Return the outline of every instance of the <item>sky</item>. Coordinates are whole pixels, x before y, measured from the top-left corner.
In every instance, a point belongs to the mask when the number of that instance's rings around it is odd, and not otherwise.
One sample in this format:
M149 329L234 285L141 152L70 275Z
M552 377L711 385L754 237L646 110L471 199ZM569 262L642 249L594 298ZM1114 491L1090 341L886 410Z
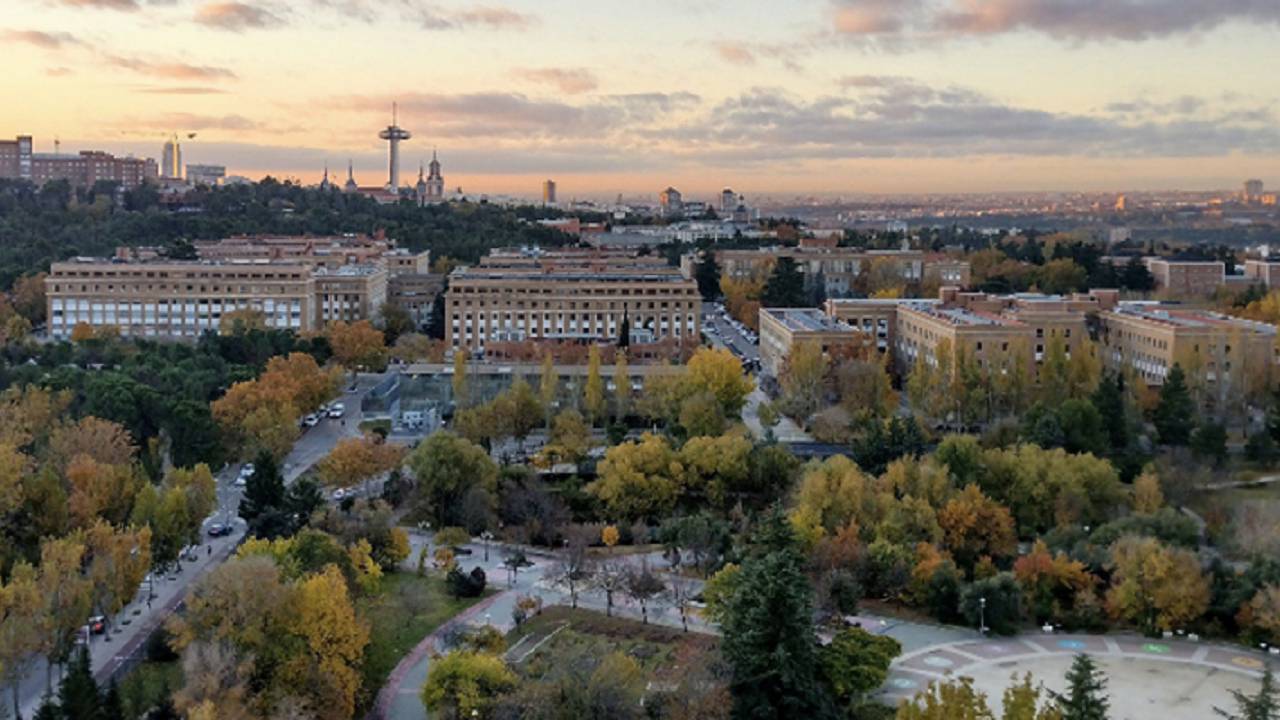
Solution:
M1 19L0 138L33 134L38 151L95 149L157 157L167 134L182 133L185 163L226 164L229 173L318 182L325 167L341 182L351 163L358 183L386 183L387 147L377 136L398 104L398 124L413 134L402 146L402 183L415 180L418 167L437 149L449 191L537 196L543 179L556 179L561 197L648 197L671 185L694 197L727 187L756 194L1187 190L1234 188L1254 176L1280 187L1280 0L479 0L5 0Z

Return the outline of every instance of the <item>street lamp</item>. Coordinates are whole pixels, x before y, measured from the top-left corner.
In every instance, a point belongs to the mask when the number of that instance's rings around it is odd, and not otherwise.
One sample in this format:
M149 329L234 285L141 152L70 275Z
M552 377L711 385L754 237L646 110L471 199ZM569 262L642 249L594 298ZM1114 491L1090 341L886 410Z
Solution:
M986 598L982 596L979 600L980 608L980 634L985 635L986 631L985 624L985 614Z

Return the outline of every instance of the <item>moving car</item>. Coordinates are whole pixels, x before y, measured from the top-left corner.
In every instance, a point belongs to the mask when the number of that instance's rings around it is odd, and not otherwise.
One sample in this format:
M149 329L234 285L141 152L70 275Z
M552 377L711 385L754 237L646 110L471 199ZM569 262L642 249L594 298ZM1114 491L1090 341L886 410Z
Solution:
M210 537L218 537L227 536L232 533L232 528L229 524L215 523L210 525L207 532Z

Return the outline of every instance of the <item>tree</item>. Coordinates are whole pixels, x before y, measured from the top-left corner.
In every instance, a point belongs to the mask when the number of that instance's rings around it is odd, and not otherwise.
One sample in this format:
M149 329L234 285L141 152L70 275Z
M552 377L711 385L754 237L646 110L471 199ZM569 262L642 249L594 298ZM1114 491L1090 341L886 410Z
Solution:
M0 578L0 670L5 684L12 688L14 718L19 716L20 684L36 659L43 640L42 626L43 598L40 593L39 577L35 568L30 563L20 562L12 567L7 584Z
M1277 687L1271 666L1267 664L1264 668L1261 685L1257 693L1251 696L1237 690L1231 690L1238 714L1231 713L1215 707L1216 714L1229 720L1280 720L1280 688Z
M1066 675L1067 691L1061 694L1051 691L1050 695L1062 711L1062 720L1107 720L1109 710L1109 702L1105 694L1107 684L1105 675L1098 669L1093 659L1088 655L1082 653L1075 655L1071 668Z
M572 608L577 609L579 591L588 583L593 573L593 561L587 550L587 543L580 533L570 535L566 549L548 569L544 576L547 581L554 586L566 589L570 596Z
M723 630L722 651L733 672L730 683L735 717L803 717L819 712L821 704L816 653L812 626L811 589L804 573L804 558L797 548L796 538L790 524L776 507L761 522L758 552L744 561L737 589L729 599Z
M687 373L681 381L680 397L686 397L700 391L708 391L717 398L727 418L738 418L747 396L755 387L754 382L743 374L740 360L726 348L721 347L716 349L699 348L689 361Z
M938 523L944 534L944 545L955 557L957 565L967 570L972 568L981 556L996 558L1011 557L1016 554L1016 538L1013 519L1008 509L986 497L976 485L968 485L944 507L938 510Z
M820 342L813 340L792 344L784 361L784 365L777 378L783 393L783 406L791 416L803 423L821 407L828 366L827 359Z
M1214 466L1220 467L1225 463L1228 455L1226 428L1220 424L1212 422L1203 422L1196 427L1190 439L1189 447L1194 456L1200 459L1211 461Z
M408 310L390 303L383 303L378 312L381 323L385 346L394 346L400 337L413 332L417 328L413 317Z
M239 514L246 522L249 536L267 539L291 535L295 527L289 515L286 501L287 495L283 476L275 458L271 453L262 450L255 459L253 473L247 478L243 498L239 506Z
M1016 578L1012 573L999 573L992 577L977 580L964 589L961 598L961 612L967 621L974 626L984 625L993 633L1004 635L1016 634L1021 617L1020 609L1022 597Z
M312 696L321 701L313 704L320 718L350 718L354 712L357 693L360 687L364 650L369 641L369 629L365 621L357 617L349 596L345 580L337 566L329 564L321 571L302 580L296 590L297 613L291 629L304 642L304 649L283 668L292 688L300 696Z
M326 329L335 360L354 375L360 369L376 370L386 363L387 352L385 338L368 320L359 320L354 322L336 321L331 322Z
M496 488L498 467L483 449L447 431L439 431L430 436L409 454L405 462L418 480L421 498L427 505L434 522L442 526L461 524L463 500L473 491L481 491L491 498Z
M630 567L626 562L611 558L595 565L594 573L591 579L592 586L604 594L606 599L606 615L611 617L615 594L625 591Z
M804 279L793 257L783 256L778 258L773 270L765 284L761 298L761 303L766 307L793 308L803 306L805 301L805 286Z
M699 291L704 301L713 301L721 296L720 285L721 270L716 260L714 251L710 249L702 249L699 254L699 258L694 271L694 278L697 282Z
M605 405L604 386L601 374L601 363L599 345L592 344L589 351L587 374L584 386L583 407L589 421L593 424L604 416Z
M1169 373L1160 389L1158 404L1152 413L1152 417L1160 442L1165 445L1184 446L1189 444L1195 424L1195 409L1181 364L1175 363Z
M887 635L872 635L860 627L846 626L835 635L830 643L823 647L819 654L819 662L822 675L832 690L835 697L847 703L880 687L885 681L891 661L902 653L901 643Z
M667 514L675 504L680 491L680 481L683 473L676 454L662 437L646 432L638 441L631 441L609 448L599 466L597 479L586 486L586 491L601 501L612 516L632 520L646 517L657 518Z
M1112 585L1106 596L1107 607L1113 616L1140 623L1149 632L1178 629L1201 615L1209 603L1209 587L1207 578L1203 575L1198 557L1189 550L1165 546L1153 537L1125 536L1112 546L1108 567L1112 572Z
M615 353L614 383L615 387L615 419L621 421L625 419L630 409L630 398L632 391L632 386L625 352L620 351Z
M357 437L342 437L316 465L322 481L331 488L350 488L372 477L391 471L402 463L405 455L405 446L383 441L374 434L367 434Z
M641 606L643 623L647 625L648 617L647 612L649 604L659 598L666 590L666 584L660 576L655 573L645 560L638 566L629 566L625 578L624 590L629 598Z
M919 692L909 701L900 706L895 716L895 720L994 720L994 716L986 703L986 695L973 687L973 678L962 677L957 680L944 682L931 682L926 690Z
M102 694L92 674L88 649L82 646L75 654L58 690L58 712L61 717L93 720L100 717L103 706Z
M708 579L703 589L703 597L705 605L703 613L709 622L723 625L727 618L730 601L738 589L741 578L741 567L732 563L728 563Z
M1132 505L1135 512L1145 514L1152 514L1158 511L1164 504L1164 497L1160 487L1159 478L1152 472L1148 471L1143 473L1134 480L1132 492Z

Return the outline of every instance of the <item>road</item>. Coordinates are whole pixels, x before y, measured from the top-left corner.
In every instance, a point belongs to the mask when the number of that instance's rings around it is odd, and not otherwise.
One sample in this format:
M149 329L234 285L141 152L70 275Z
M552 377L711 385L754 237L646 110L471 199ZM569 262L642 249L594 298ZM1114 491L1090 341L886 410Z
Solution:
M193 561L180 561L177 569L168 575L155 578L150 593L143 587L112 621L113 630L105 635L92 637L90 645L91 666L99 682L105 682L134 650L140 648L147 635L165 619L181 603L193 581L224 561L239 544L245 531L245 522L238 517L238 506L244 490L234 485L241 466L237 463L215 472L217 504L215 511L202 522L201 543ZM323 419L317 426L305 430L282 464L282 471L286 482L291 482L327 453L340 437L358 434L360 398L383 378L380 374L361 375L353 390L350 386L338 400L346 405L346 416L342 419ZM23 717L33 717L46 690L46 665L41 659L25 675L19 689L19 703ZM215 523L230 524L233 529L232 535L216 538L207 537L208 527ZM4 707L12 708L12 695L6 692ZM55 673L53 680L55 693L58 679Z

